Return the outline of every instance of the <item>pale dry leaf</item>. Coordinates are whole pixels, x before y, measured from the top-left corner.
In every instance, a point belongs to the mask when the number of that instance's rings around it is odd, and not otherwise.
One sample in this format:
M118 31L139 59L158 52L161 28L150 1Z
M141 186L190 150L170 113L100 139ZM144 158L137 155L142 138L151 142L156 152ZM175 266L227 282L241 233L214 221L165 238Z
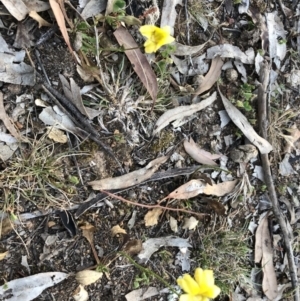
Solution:
M91 270L83 270L85 271L81 271L77 273L76 272L75 278L79 284L84 285L89 285L94 283L101 278L102 278L103 274L102 272L98 272Z
M236 180L232 181L228 181L217 184L209 185L208 183L206 186L203 193L207 195L223 196L233 191L238 181L239 180Z
M89 18L97 15L106 9L107 0L90 0L84 8L81 14L81 17L85 19L85 20Z
M206 42L203 44L196 46L190 46L178 43L179 42L174 42L175 49L173 53L173 55L181 56L184 55L191 56L189 55L194 55L198 53L206 46L207 42Z
M114 33L114 35L118 42L120 46L124 47L126 55L131 63L134 70L140 79L150 95L155 104L157 98L158 86L156 76L149 63L146 57L139 48L139 46L128 31L128 30L123 27L119 27ZM126 49L131 49L127 51Z
M177 231L178 233L178 223L176 219L171 216L170 216L169 220L169 224L172 231L176 233Z
M262 236L263 243L262 244L262 261L261 263L263 271L263 281L262 286L264 294L268 297L269 300L274 300L277 296L278 294L277 279L273 262L273 251L271 237L268 225L268 217L266 216L263 223Z
M219 159L222 156L217 154L212 154L202 149L196 144L192 138L190 138L190 141L186 140L184 142L184 146L185 150L196 162L207 165L218 166L213 160Z
M131 292L125 295L126 300L129 301L141 301L146 299L157 295L160 293L156 287L148 287L145 292L145 288L143 288L131 291Z
M184 229L192 230L195 229L199 222L196 218L192 216L193 217L187 218L185 218L184 221L184 225L181 227Z
M18 149L19 145L19 143L14 143L8 144L0 143L0 156L1 160L6 161L13 156L14 152Z
M110 231L111 231L111 233L112 237L113 237L119 234L127 234L126 230L122 228L118 225L114 226L113 226Z
M36 11L30 11L29 16L33 19L39 23L39 28L43 26L51 27L52 25L41 17Z
M80 284L76 289L74 292L73 297L75 301L88 301L89 297L88 293L84 288L84 286Z
M29 12L29 10L22 0L2 0L2 2L5 7L10 13L11 15L19 21L23 20Z
M82 235L88 240L90 244L93 244L94 240L94 236L95 228L92 224L88 223L87 223L83 225L79 228L82 230Z
M170 28L170 33L173 37L174 33L174 27L177 15L176 7L177 5L181 5L182 7L182 0L175 0L171 1L163 1L163 6L161 10L161 20L160 27L162 28L166 26L169 26Z
M26 5L30 12L31 11L35 10L33 11L40 12L45 11L51 8L48 2L41 1L37 0L23 0L24 4Z
M168 195L167 198L182 199L188 199L196 196L199 194L204 193L206 185L203 181L194 179L195 180L190 180L190 181L182 185Z
M0 220L0 239L3 235L4 236L10 233L13 229L13 222L9 219L11 218L5 218L2 220Z
M130 256L134 256L140 253L142 249L142 241L138 239L135 239L128 241L124 247L123 248L124 252L125 252Z
M161 214L162 214L163 210L160 208L155 208L149 211L148 211L144 218L146 228L147 227L152 226L157 224L158 223L158 219Z
M5 252L1 253L0 254L0 261L1 261L5 258L8 253L8 251Z
M180 119L184 119L182 118L187 117L205 108L212 104L216 99L216 93L215 91L212 95L198 103L186 106L180 106L173 109L167 111L161 116L160 116L155 125L155 128L153 133L154 135L158 133L170 123L175 120Z
M223 44L221 45L214 46L212 47L207 49L207 59L212 59L218 56L222 58L234 58L239 59L242 63L247 64L252 64L254 63L255 55L254 49L252 48L247 49L244 53L239 47L231 45L232 44Z
M136 185L150 178L157 170L161 164L165 163L169 157L168 156L164 156L156 159L152 161L145 167L136 171L131 172L122 176L113 178L109 178L88 182L88 185L91 185L94 190L99 190L118 189L125 188Z
M37 297L47 288L55 285L67 278L68 274L60 272L44 272L46 273L41 273L34 275L16 279L8 282L4 285L0 287L0 292L1 300L14 301L31 301Z
M48 137L56 142L61 143L67 143L68 139L66 135L60 130L54 127L47 127L48 131Z
M291 128L287 130L290 134L287 139L284 135L283 137L284 137L286 141L286 145L284 149L284 153L291 153L293 148L294 148L294 144L299 138L300 140L300 132L296 125L294 124Z
M82 100L80 88L73 79L74 78L70 78L70 85L67 79L61 74L59 76L62 84L65 96L74 103L74 104L79 110L82 114L86 116L91 120L97 116L101 113L101 111L92 109L84 106Z
M218 56L212 59L211 66L208 72L203 79L203 80L198 88L194 93L193 96L194 94L193 98L195 98L199 95L208 90L214 85L219 78L222 70L222 67L224 63L222 58Z
M0 91L0 118L3 122L8 131L17 139L21 141L23 141L27 140L26 138L21 136L14 125L11 121L7 114L6 114L3 102L3 95Z
M189 243L187 239L185 239L175 236L166 236L168 237L151 238L147 240L143 243L143 249L139 255L138 256L139 260L145 263L150 259L151 255L155 252L160 248L165 246L166 247L177 247L181 249L182 248L188 248L192 247Z
M259 136L255 131L244 115L223 95L218 86L219 93L221 97L224 106L229 116L235 125L239 128L252 144L254 144L259 150L261 154L268 154L273 149L271 144L266 140Z
M61 32L64 39L72 55L73 55L73 51L72 47L70 43L69 36L67 30L63 13L60 7L60 6L56 0L49 0L50 4L52 10L56 20Z

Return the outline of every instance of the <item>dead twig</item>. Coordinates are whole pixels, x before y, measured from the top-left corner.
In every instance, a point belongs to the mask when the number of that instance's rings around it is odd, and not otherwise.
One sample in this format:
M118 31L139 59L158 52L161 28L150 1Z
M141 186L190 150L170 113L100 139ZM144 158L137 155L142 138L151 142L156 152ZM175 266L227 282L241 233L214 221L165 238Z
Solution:
M171 211L182 212L189 214L200 216L204 216L208 214L202 213L197 213L193 211L183 209L167 207L159 205L159 204L154 205L150 205L142 204L132 201L130 201L122 197L106 191L101 191L101 192L106 194L111 197L115 198L119 200L132 205L146 208L150 209L159 208L163 210L167 210Z
M274 184L272 177L270 164L268 154L261 154L264 176L270 199L272 203L273 212L276 219L280 226L282 232L286 253L287 255L289 268L292 286L294 294L294 301L299 301L300 299L298 283L297 275L297 271L294 259L293 251L290 237L289 236L288 231L284 217L280 209ZM269 64L265 62L261 67L260 80L261 84L258 89L258 117L260 133L263 138L267 140L267 89L269 82Z

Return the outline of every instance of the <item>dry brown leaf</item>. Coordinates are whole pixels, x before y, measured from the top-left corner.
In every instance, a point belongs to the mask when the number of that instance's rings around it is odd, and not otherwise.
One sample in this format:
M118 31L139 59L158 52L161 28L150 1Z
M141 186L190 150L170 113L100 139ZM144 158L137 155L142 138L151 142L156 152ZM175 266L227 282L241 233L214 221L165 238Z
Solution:
M148 211L144 218L145 222L145 226L147 227L155 225L158 223L158 219L161 214L162 214L163 210L160 208L155 208L152 210Z
M142 245L142 241L137 239L133 239L135 240L131 240L127 243L126 244L123 249L128 255L132 256L136 255L140 253L143 247Z
M277 280L274 267L273 260L273 250L271 242L271 238L268 225L268 214L266 214L261 220L256 232L255 257L255 263L259 263L261 261L263 272L263 284L262 282L263 291L267 297L271 300L275 300L278 294Z
M190 141L186 140L184 142L184 147L186 151L195 161L199 163L209 165L216 166L219 164L216 164L213 160L219 159L221 156L222 155L212 154L202 149L196 144L192 138L190 138Z
M86 238L90 245L91 246L94 257L98 265L100 263L100 259L99 258L96 250L94 244L94 234L95 230L96 230L94 226L89 223L86 223L86 224L80 227L81 230L82 228L82 235Z
M84 106L83 103L80 91L80 88L73 79L74 78L70 78L70 84L68 81L62 74L59 74L60 79L62 84L65 96L74 103L74 104L79 110L82 114L86 116L91 120L97 116L101 113L101 111L90 108Z
M92 270L85 270L77 273L75 277L78 283L82 285L89 285L96 282L98 279L102 278L103 274L104 273L94 271Z
M203 193L204 193L207 195L224 196L224 195L229 193L232 192L236 185L238 181L236 180L232 181L228 181L217 184L209 185L208 183L206 186Z
M69 37L65 23L65 21L63 13L60 7L60 6L56 0L48 0L50 1L50 5L55 17L61 32L64 39L72 55L73 55L73 51L72 47L70 43Z
M13 223L9 218L5 218L2 220L0 220L0 239L3 235L4 236L10 233L13 229Z
M52 25L41 17L36 11L30 11L29 16L39 23L39 28L43 26L51 27Z
M205 108L213 103L216 99L216 92L214 92L211 96L205 99L198 103L186 106L180 106L173 109L171 109L167 111L161 116L160 116L155 125L155 129L153 133L154 135L158 133L171 122L175 120L179 120L191 115Z
M22 0L3 0L1 1L5 7L10 13L11 15L19 21L23 20L29 12L29 10Z
M48 136L48 137L56 142L61 143L67 143L68 139L66 135L59 129L52 127L47 127L48 131L49 129Z
M119 234L127 234L126 230L122 228L118 225L115 226L111 228L111 233L112 237L113 237Z
M96 181L88 182L88 185L91 185L94 190L99 190L118 189L125 188L136 185L148 179L153 175L160 165L167 161L168 156L164 156L156 159L152 161L145 167L136 171L131 172L122 176L113 178L108 178Z
M222 99L223 104L229 116L234 123L243 133L248 139L248 140L258 148L261 154L268 154L273 149L271 144L266 140L259 136L255 131L244 115L223 95L218 86L219 93Z
M114 35L118 41L119 45L124 47L126 55L130 61L134 70L139 77L145 87L153 100L155 105L157 97L158 88L156 76L151 67L145 55L140 51L139 47L131 35L128 30L123 27L119 27L114 33ZM131 50L125 50L129 48Z
M17 139L22 141L26 141L27 140L25 137L21 136L19 132L16 129L14 125L11 121L7 114L6 114L3 102L3 95L0 91L0 118L3 122L8 131L10 132L12 136L13 136Z
M170 216L169 220L169 224L172 231L176 233L178 232L178 223L176 219L171 216Z
M286 130L290 132L290 135L286 135L282 137L284 137L286 141L286 145L284 149L284 153L291 153L293 148L294 148L294 144L300 137L300 132L295 124L288 130Z
M194 179L195 180L191 180L183 185L182 185L168 195L167 198L182 199L188 199L196 196L199 194L204 193L205 188L207 184L206 185L203 181Z
M192 230L195 229L199 222L196 218L192 216L193 217L187 218L185 218L184 221L184 225L181 227L184 229Z
M4 259L8 253L8 251L1 253L0 254L0 261Z
M223 204L216 200L212 199L208 199L207 204L207 205L219 215L225 215L226 210Z
M199 87L194 93L194 97L192 98L196 98L199 95L208 90L212 87L219 78L219 77L221 73L222 67L224 63L222 58L218 56L213 59L212 60L211 66L208 72L203 79L200 86Z
M88 293L84 288L84 286L80 284L74 292L73 297L75 301L88 301L89 298Z

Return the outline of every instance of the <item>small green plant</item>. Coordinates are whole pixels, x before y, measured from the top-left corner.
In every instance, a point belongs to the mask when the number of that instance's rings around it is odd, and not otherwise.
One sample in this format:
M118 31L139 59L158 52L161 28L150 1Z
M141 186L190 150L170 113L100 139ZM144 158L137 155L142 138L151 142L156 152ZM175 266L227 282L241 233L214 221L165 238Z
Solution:
M234 290L236 283L244 277L250 275L250 269L248 260L249 249L247 243L247 234L243 231L239 231L235 232L227 230L220 230L213 233L209 232L203 234L202 242L202 246L197 257L198 265L205 269L209 269L213 270L216 276L216 285L221 288L222 294L228 294ZM233 274L232 271L236 271Z
M40 208L49 208L47 207L63 208L68 205L68 198L76 193L76 188L72 182L76 179L70 175L69 181L65 182L64 171L64 167L61 159L70 156L67 152L54 155L54 144L47 144L45 136L38 140L35 140L25 149L20 148L19 154L10 159L9 166L4 169L0 178L0 192L3 202L0 202L0 211L8 212L12 216L19 210L18 203L23 200L29 201Z
M245 83L241 85L241 88L239 94L242 99L243 100L237 100L236 104L237 106L238 107L243 108L246 112L250 112L254 110L253 109L252 102L255 97L254 93L253 95L253 91L255 88L255 86Z
M147 273L143 272L138 276L136 276L133 282L133 288L136 289L140 287L141 286L145 286L149 285L149 284L151 280L151 275L149 278L149 275Z

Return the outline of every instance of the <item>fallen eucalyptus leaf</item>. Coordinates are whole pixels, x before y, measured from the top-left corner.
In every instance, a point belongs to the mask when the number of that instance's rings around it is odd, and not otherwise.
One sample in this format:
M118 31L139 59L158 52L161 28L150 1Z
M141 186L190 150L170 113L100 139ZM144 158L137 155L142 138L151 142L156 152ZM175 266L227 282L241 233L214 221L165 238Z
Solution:
M184 142L184 146L185 150L196 162L207 165L218 166L213 160L219 159L222 156L217 154L212 154L202 149L196 144L192 138L190 138L190 141L186 140Z
M220 58L219 56L212 59L211 66L208 72L203 79L200 85L196 91L194 93L193 99L197 97L197 96L210 89L215 83L219 78L222 70L222 67L224 63L221 57Z
M145 55L140 50L138 45L133 38L126 28L120 26L114 33L114 35L118 42L120 46L123 46L125 50L125 53L131 63L134 70L140 79L150 95L155 104L157 98L158 86L156 76L149 63Z
M102 278L103 274L102 272L98 272L91 270L84 270L84 271L77 272L75 277L78 283L82 285L89 285L94 283L101 278Z
M234 123L243 133L248 139L248 140L258 148L261 154L268 154L273 149L271 144L269 142L258 135L248 121L244 115L233 105L231 103L220 91L219 86L218 89L224 106L229 116Z
M175 120L179 119L183 119L183 118L191 115L205 108L213 103L216 99L216 92L214 92L211 96L205 99L198 103L187 106L180 106L173 109L167 111L161 116L160 116L155 125L155 129L153 133L154 135L158 133L170 123Z
M152 161L145 167L136 171L131 172L122 176L113 178L109 178L88 182L88 185L91 185L94 190L99 190L118 189L125 188L136 185L150 178L160 166L162 164L168 160L169 156L164 156L156 159Z
M143 249L139 255L138 256L139 260L145 263L149 260L153 253L160 249L162 247L173 247L184 248L188 248L192 247L188 242L188 240L175 236L166 236L168 237L152 238L151 238L147 240L143 243Z
M254 63L255 53L253 48L249 48L246 52L242 52L240 48L236 46L234 46L230 44L223 44L221 45L214 46L212 47L207 49L207 59L212 59L218 56L222 58L234 58L239 59L242 63L247 64L252 64Z
M13 280L0 287L0 300L13 301L31 301L37 297L47 288L55 285L62 281L68 277L68 273L56 272L48 272L44 273L41 273L34 275L26 277Z
M129 293L125 295L126 300L129 301L141 301L154 296L158 295L159 293L158 289L155 287L148 287L145 292L145 288L141 288L136 290L134 290Z
M269 229L268 224L268 214L266 214L261 220L256 232L255 257L255 263L261 263L262 268L263 272L263 281L262 285L263 291L269 300L273 300L278 296L277 280L273 262L273 249L271 245L271 238Z

